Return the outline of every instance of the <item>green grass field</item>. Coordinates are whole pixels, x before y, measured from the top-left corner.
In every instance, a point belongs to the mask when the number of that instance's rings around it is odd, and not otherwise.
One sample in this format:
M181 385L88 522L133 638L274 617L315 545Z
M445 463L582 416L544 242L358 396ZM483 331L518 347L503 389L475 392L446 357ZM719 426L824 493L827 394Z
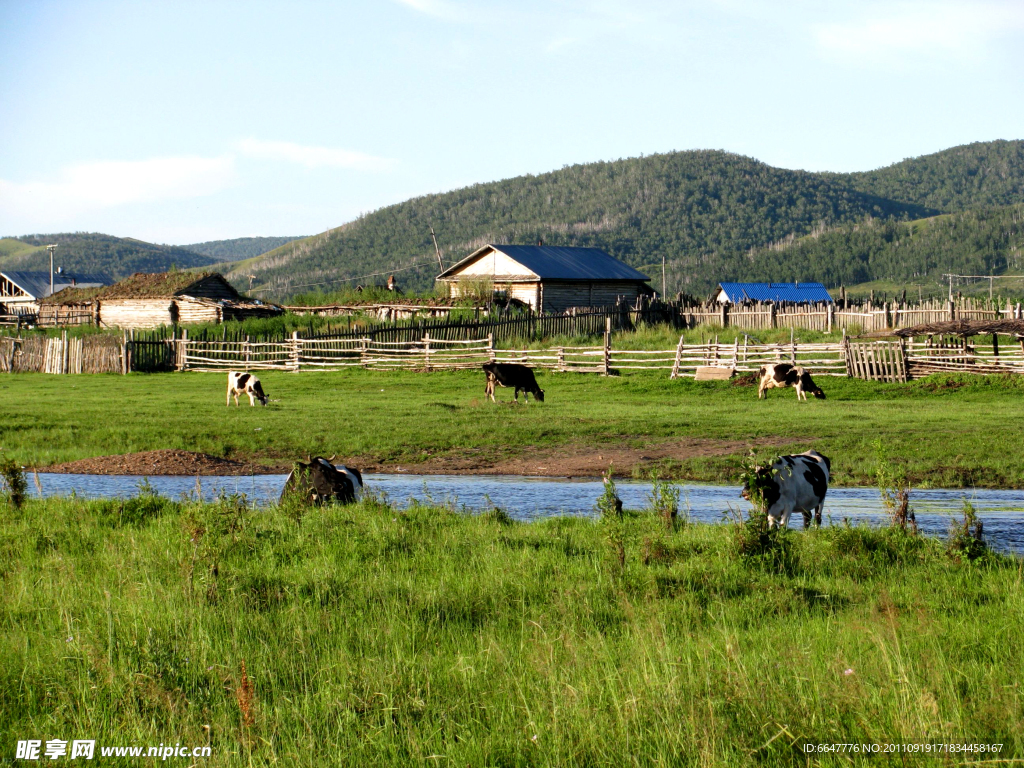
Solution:
M499 513L468 517L443 508L394 509L372 500L344 508L251 510L231 497L207 506L143 496L131 501L30 500L18 511L0 499L0 755L12 761L18 740L96 739L97 764L129 764L99 757L101 746L175 744L211 747L211 757L179 765L708 766L861 765L862 755L806 755L803 744L1000 745L998 753L872 757L871 765L959 765L1024 756L1024 591L1021 561L988 554L972 563L947 556L942 542L890 530L832 527L806 532L786 531L765 556L741 555L741 525L682 525L673 530L650 511L617 520L554 519L530 524L511 523Z
M1016 448L1024 438L1024 386L1019 377L972 377L938 376L904 385L822 377L828 400L798 403L792 390L770 392L767 401L758 402L755 388L727 382L700 383L647 373L619 376L539 373L547 401L513 406L509 390L498 390L502 403L485 402L480 372L373 372L354 370L338 373L267 373L261 377L272 402L267 408L225 407L225 377L220 374L87 375L70 377L26 374L0 376L0 449L23 465L37 466L95 456L168 448L206 452L219 457L290 461L309 452L412 468L424 460L473 454L500 457L526 456L537 449L554 450L564 446L645 448L685 438L739 442L731 454L664 462L659 468L665 477L734 483L747 448L769 444L792 452L815 448L832 458L834 484L872 484L876 466L875 441L881 439L892 456L905 460L914 486L1024 488L1024 465Z

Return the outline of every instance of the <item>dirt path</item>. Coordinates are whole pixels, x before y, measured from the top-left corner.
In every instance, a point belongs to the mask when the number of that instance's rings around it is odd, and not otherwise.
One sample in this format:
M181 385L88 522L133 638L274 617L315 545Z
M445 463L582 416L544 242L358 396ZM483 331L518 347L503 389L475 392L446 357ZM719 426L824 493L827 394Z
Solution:
M513 455L499 455L494 449L473 448L415 463L380 463L370 456L338 457L337 463L348 463L366 472L407 472L411 474L499 474L568 477L597 477L612 464L615 476L627 476L664 462L679 462L700 457L745 454L753 443L749 440L721 440L694 438L679 438L654 443L644 447L566 445L554 447L531 448ZM290 468L290 462L258 463L254 460L235 461L182 450L159 450L128 454L97 457L37 468L38 471L76 474L125 475L238 475L286 473ZM770 438L758 440L758 446L764 448L811 441L798 438Z

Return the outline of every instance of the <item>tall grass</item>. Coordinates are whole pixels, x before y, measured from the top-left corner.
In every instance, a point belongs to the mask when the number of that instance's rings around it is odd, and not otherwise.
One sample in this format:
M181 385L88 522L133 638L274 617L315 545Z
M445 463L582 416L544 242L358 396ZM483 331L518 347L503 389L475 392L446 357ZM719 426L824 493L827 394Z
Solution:
M253 511L240 497L213 503L146 501L128 515L119 501L29 500L18 514L0 504L0 742L9 753L18 739L93 738L100 744L211 744L210 765L329 764L344 765L804 765L803 743L1003 743L1002 758L1024 754L1024 649L1021 562L988 553L970 563L948 557L940 542L894 530L835 527L787 533L789 567L775 570L741 554L731 526L688 525L669 529L653 510L622 515L621 561L600 522L570 518L520 525L501 515L472 516L418 505L402 511L374 499L350 507L307 510L300 518L275 508Z

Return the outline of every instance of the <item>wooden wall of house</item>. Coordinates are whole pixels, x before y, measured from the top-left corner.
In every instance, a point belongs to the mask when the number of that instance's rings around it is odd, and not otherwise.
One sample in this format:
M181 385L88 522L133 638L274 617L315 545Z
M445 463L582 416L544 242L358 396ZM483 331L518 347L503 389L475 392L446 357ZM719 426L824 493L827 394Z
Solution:
M180 324L203 323L209 322L216 323L221 322L223 318L223 311L220 306L204 302L191 301L181 297L175 299L178 309L178 320Z
M100 301L99 320L101 326L125 328L153 328L163 325L172 325L172 308L175 302L167 297L160 299L104 299Z
M543 312L561 312L571 307L590 307L613 306L621 296L631 303L642 293L642 284L635 281L572 281L568 282L544 282L543 287Z
M491 250L458 271L452 276L461 279L492 279L496 276L519 276L537 278L536 274L506 255L495 250Z

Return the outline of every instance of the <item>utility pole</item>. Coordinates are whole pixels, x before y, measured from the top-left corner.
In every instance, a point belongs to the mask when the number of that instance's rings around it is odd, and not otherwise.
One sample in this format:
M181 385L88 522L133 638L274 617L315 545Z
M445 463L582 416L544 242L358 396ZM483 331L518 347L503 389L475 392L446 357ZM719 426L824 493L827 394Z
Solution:
M431 224L430 228L430 232L435 249L435 251L441 272L443 273L444 269L441 254L437 242L435 233L433 228Z
M662 263L662 300L664 301L667 295L666 284L666 259L663 254Z
M50 284L49 286L50 290L49 292L51 296L54 291L54 278L53 280L54 268L53 264L54 250L59 246L56 244L55 244L45 246L49 252L50 264Z

